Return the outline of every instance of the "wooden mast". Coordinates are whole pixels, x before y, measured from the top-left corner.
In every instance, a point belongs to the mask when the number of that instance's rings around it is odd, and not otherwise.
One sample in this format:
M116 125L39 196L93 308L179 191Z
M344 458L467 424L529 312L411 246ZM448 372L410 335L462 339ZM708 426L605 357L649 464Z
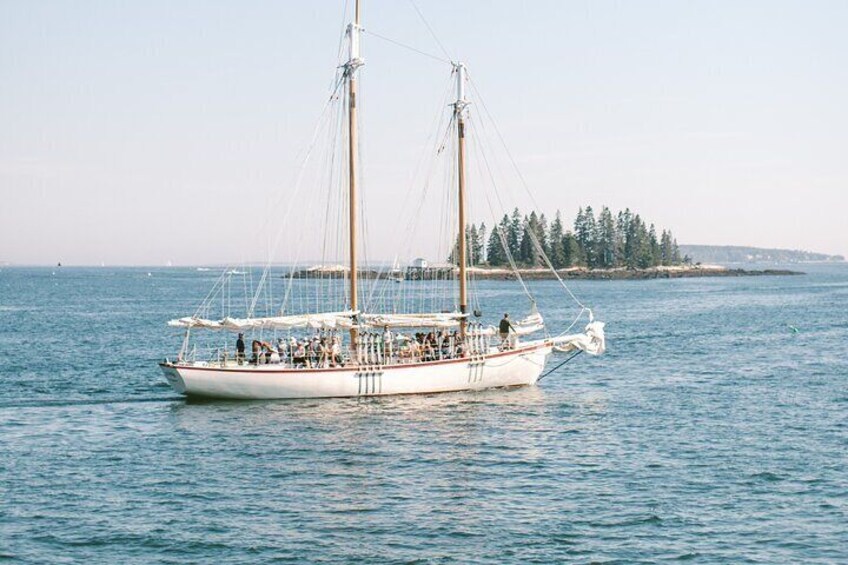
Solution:
M454 63L457 80L457 99L454 105L454 113L457 124L458 146L458 197L459 201L458 210L458 252L459 274L459 306L461 314L467 314L468 309L467 296L467 260L466 256L467 246L466 238L465 191L465 110L468 104L465 98L465 66L461 63ZM465 338L467 330L467 321L464 316L460 322L460 335Z
M358 310L357 289L358 276L357 253L357 170L358 160L357 151L358 139L357 116L357 69L364 64L359 52L360 34L360 0L356 0L355 5L354 23L348 25L349 45L349 60L345 66L348 84L348 137L349 145L348 149L349 183L349 227L350 309L355 312ZM357 330L353 327L350 332L351 340L351 347L355 349L357 337Z

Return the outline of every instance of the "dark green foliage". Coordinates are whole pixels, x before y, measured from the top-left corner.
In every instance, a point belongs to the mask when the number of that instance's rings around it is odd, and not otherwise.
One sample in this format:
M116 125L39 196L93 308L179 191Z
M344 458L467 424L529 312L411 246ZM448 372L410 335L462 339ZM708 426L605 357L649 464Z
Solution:
M550 251L548 255L554 268L559 269L567 266L563 239L564 234L560 211L557 211L549 233L549 243Z
M507 215L504 215L500 223L493 228L489 236L486 249L486 262L491 266L502 266L508 263L504 249L503 240L507 240L506 236L509 225L509 219Z
M518 260L520 253L520 249L521 237L523 233L522 216L517 207L513 212L511 220L508 227L507 236L507 240L509 251L514 260Z
M688 258L683 258L671 231L663 229L659 238L654 224L647 225L641 217L627 209L614 213L604 205L596 217L591 206L578 209L573 231L566 231L558 210L549 226L545 216L534 211L525 216L516 208L510 216L504 215L499 224L489 233L485 249L485 263L491 266L504 266L509 264L506 248L517 265L525 267L547 266L537 249L540 245L551 264L557 269L577 266L593 268L644 268L685 264ZM476 265L483 261L483 244L487 232L482 224L479 229L472 225L469 229L469 248Z

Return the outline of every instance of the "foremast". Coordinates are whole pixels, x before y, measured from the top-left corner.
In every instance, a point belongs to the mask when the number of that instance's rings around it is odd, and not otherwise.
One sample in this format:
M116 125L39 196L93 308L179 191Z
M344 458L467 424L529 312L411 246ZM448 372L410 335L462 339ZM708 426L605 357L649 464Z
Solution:
M467 293L467 271L466 213L465 206L466 202L465 193L465 125L466 109L468 105L465 95L466 67L462 62L453 63L456 78L457 98L454 104L454 119L456 120L458 141L457 149L458 207L458 253L459 275L459 306L461 314L466 315L468 310ZM460 320L460 334L465 339L467 327L467 321L464 315Z
M358 275L357 250L357 180L358 158L357 81L358 69L365 63L360 54L360 37L361 33L360 16L361 12L360 0L356 0L354 12L354 22L348 25L347 30L349 45L349 58L344 67L348 88L348 137L349 213L349 275L350 309L353 313L358 311L358 293L357 289ZM357 333L356 327L352 327L350 331L352 349L356 347Z

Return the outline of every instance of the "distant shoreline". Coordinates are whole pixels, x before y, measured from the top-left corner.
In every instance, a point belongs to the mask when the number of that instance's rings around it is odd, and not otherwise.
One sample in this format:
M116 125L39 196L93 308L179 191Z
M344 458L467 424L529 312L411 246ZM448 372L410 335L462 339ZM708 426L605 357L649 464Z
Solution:
M656 267L641 269L618 268L614 269L590 269L583 267L575 267L557 270L557 274L563 279L576 280L633 280L714 277L785 276L805 275L805 272L781 269L752 270L714 265L695 265L691 266ZM517 278L513 270L501 268L474 267L469 269L469 276L482 280L513 280ZM339 278L346 276L346 270L336 269L326 270L314 269L298 270L291 276L298 279ZM443 279L447 268L429 268L423 270L406 272L404 280L422 280ZM525 280L556 280L555 276L549 269L535 268L518 269L518 274ZM360 271L359 277L365 279L388 278L388 273L371 270Z

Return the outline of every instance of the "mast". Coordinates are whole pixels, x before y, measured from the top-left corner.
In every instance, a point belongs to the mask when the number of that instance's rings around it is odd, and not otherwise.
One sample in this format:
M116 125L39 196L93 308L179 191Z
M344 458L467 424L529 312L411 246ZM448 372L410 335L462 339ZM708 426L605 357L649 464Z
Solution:
M349 59L345 66L348 85L348 137L349 145L348 149L349 183L349 231L350 309L355 312L358 308L357 299L357 281L358 277L357 254L357 169L358 161L357 148L358 140L357 107L357 71L364 63L360 56L360 0L356 0L355 7L354 22L348 25L347 31L349 42ZM357 335L356 329L351 329L351 346L355 348Z
M457 99L454 105L454 114L457 124L458 146L458 198L459 202L458 211L458 252L459 274L459 306L461 314L467 314L467 262L466 255L467 245L466 241L465 194L465 112L468 103L465 97L465 89L466 69L464 63L453 63L457 81ZM460 334L464 339L467 329L467 321L464 316L460 322Z

